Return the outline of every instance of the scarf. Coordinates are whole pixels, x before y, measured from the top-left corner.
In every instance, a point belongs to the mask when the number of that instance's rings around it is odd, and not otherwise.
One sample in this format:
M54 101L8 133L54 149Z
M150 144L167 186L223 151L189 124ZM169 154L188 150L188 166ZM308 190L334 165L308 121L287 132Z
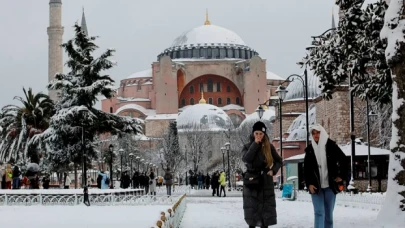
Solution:
M320 137L318 143L312 138L311 137L312 144L313 150L314 148L315 155L318 165L320 176L321 188L325 188L329 187L328 172L327 162L326 155L326 144L328 140L329 137L326 131L321 125L318 124L310 126L310 131L315 130L320 132Z

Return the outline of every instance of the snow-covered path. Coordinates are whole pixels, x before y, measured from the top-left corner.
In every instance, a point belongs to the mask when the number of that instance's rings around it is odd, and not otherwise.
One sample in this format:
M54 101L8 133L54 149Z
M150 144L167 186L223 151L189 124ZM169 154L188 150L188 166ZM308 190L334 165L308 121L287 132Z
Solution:
M243 218L242 197L236 197L223 198L215 197L189 197L187 200L187 208L181 224L181 228L242 228L247 226ZM278 225L272 227L295 228L308 228L313 227L313 208L311 203L303 202L277 200ZM369 210L342 207L336 206L334 215L335 227L340 228L356 227L357 228L368 228L375 227L375 222L378 212Z

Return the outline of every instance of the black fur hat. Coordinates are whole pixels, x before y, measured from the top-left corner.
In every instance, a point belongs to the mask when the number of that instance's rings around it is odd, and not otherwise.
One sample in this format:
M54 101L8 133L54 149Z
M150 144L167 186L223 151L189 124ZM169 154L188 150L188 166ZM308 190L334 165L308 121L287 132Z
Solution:
M266 131L267 129L264 123L260 121L256 122L253 126L253 128L252 132L259 131L261 131L266 134Z

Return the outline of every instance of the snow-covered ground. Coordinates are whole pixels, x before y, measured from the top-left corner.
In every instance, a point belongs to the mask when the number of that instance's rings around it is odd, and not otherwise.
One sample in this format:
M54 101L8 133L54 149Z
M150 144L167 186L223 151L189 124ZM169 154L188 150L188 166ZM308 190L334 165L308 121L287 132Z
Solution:
M148 228L153 226L159 218L161 211L166 211L171 206L167 205L129 206L92 206L88 207L84 206L8 206L0 207L1 223L1 227L7 227L22 228L26 227L35 228L50 228L54 227L63 228L70 228L74 227L83 228L95 228L112 227L127 228L131 227Z
M224 227L229 228L238 228L247 227L243 217L242 197L233 197L221 198L217 197L207 198L208 197L200 198L187 198L187 208L183 218L181 228L220 228ZM313 227L313 208L311 203L306 202L288 201L283 201L277 198L278 225L271 227L286 228L309 228ZM342 207L336 206L334 215L335 227L340 228L340 227L373 228L376 218L378 212L369 210Z

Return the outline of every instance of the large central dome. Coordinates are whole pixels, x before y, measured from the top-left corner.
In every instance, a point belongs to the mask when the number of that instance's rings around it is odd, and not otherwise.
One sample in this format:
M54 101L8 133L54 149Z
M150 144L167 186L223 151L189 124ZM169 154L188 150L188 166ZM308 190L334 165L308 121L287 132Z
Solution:
M242 39L234 32L219 26L213 25L208 21L208 14L204 25L194 28L183 33L174 40L171 46L158 55L158 62L163 56L168 56L172 59L199 59L203 60L208 59L250 59L254 56L259 54L254 50L246 45Z
M195 45L193 46L204 45L232 44L244 46L245 44L241 37L232 31L219 26L213 25L203 25L192 29L184 33L175 39L172 46L182 46L186 45L188 46Z

